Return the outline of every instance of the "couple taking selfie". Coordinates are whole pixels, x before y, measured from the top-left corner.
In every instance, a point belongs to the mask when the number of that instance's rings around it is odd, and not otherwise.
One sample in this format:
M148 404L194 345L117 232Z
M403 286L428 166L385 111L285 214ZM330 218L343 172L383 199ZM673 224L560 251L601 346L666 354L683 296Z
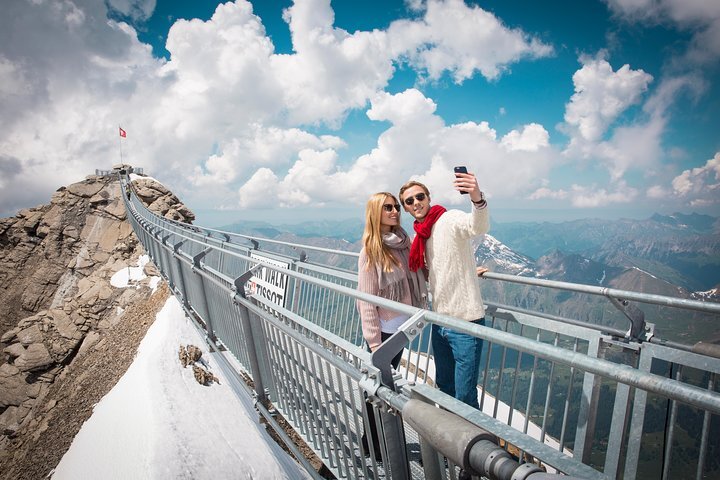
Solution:
M484 307L477 278L485 269L476 267L472 239L486 233L489 228L489 214L484 196L474 175L462 167L455 167L454 189L467 195L472 205L470 213L459 210L447 210L439 205L432 205L430 192L426 186L416 181L409 181L399 190L399 202L391 192L374 193L366 204L366 222L358 264L358 289L364 292L417 307L427 308L428 290L431 296L433 311L484 326ZM432 325L432 345L436 374L435 381L440 390L475 408L479 408L476 388L482 340L438 325ZM410 317L363 301L358 301L357 305L361 317L363 335L370 349L374 351ZM412 242L400 223L401 207L415 218L413 226L416 234ZM397 369L402 353L398 353L391 363Z

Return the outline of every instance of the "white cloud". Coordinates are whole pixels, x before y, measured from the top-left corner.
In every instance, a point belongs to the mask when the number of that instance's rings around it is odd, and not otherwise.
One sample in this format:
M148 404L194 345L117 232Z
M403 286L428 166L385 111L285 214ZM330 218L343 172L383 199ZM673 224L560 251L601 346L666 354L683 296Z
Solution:
M295 55L274 55L271 63L275 76L282 87L284 103L292 123L324 123L338 127L348 110L365 106L370 97L386 86L394 71L392 53L388 50L386 35L383 31L359 32L352 34L333 26L334 16L329 0L307 0L296 2L285 11L285 19L290 27Z
M283 112L282 87L277 81L269 64L273 51L273 45L267 37L258 17L253 14L251 5L243 1L233 3L219 4L210 21L190 20L178 20L170 29L166 46L171 55L170 61L165 65L163 73L172 78L169 89L162 97L156 116L160 127L182 138L193 138L226 139L253 122L271 121Z
M201 186L208 185L229 184L238 179L246 179L249 175L245 173L258 166L275 167L288 166L302 149L322 149L331 148L336 150L346 147L345 142L338 137L329 135L317 136L296 128L284 129L276 127L266 127L260 124L252 124L241 137L234 138L226 144L222 145L220 153L212 155L200 166L196 166L189 178L192 183Z
M563 200L567 199L569 195L568 191L561 189L557 190L553 190L549 188L545 187L541 187L527 197L531 200L549 199L558 200Z
M437 79L448 71L458 83L479 72L488 78L495 78L511 64L525 58L536 58L549 55L553 49L518 29L510 30L490 13L476 7L468 7L460 0L428 1L422 18L415 20L398 20L393 22L387 30L359 31L351 34L344 30L333 26L334 16L329 0L307 0L296 2L285 11L285 19L289 25L296 55L275 55L271 61L278 80L282 85L290 120L297 123L326 123L331 126L338 126L349 109L361 108L379 91L385 88L395 71L395 62L406 58L414 68L426 71L431 79Z
M598 188L594 186L589 187L578 185L572 185L570 195L572 206L580 208L593 208L606 206L612 204L624 204L629 203L636 199L639 192L635 189L629 186L624 182L620 181L615 184L613 192L603 188Z
M533 123L523 127L522 131L513 130L503 137L501 143L510 151L536 151L542 148L549 146L549 133L539 124Z
M680 62L701 65L714 61L720 57L720 2L701 0L605 0L614 12L630 21L640 21L652 24L671 22L676 26L691 31L694 37Z
M381 121L388 121L394 124L406 124L410 123L417 124L422 123L428 119L436 111L436 104L430 99L426 97L417 89L410 89L394 95L385 92L381 92L375 96L372 102L371 107L367 112L367 116L372 120Z
M330 200L364 202L371 193L385 190L394 192L410 178L419 179L431 188L433 201L453 205L466 201L452 187L452 166L464 165L477 176L480 186L495 198L510 197L527 191L538 185L558 160L559 156L548 144L548 134L540 125L532 124L511 132L500 140L487 122L446 125L435 113L435 103L413 88L394 95L380 94L375 97L367 114L374 120L391 122L391 126L379 136L377 145L370 153L361 156L348 168L340 168L333 150L318 151L308 150L301 153L300 158L280 182L279 199L284 205L321 204Z
M668 190L664 187L660 185L655 185L647 188L646 196L651 199L661 199L666 198L669 194Z
M601 140L609 125L617 119L619 115L632 105L638 103L653 77L641 70L633 70L626 64L615 72L601 53L597 58L582 58L583 67L573 75L573 80L575 92L566 107L565 121L573 136L571 145L576 144L595 143Z
M572 206L578 208L595 208L607 206L614 204L626 204L635 200L638 196L639 192L635 188L629 187L625 182L621 181L615 183L611 191L605 188L599 187L595 185L588 186L573 184L569 190L557 189L559 190L553 190L546 187L541 187L531 194L527 199L536 200L544 199L561 200L570 200Z
M346 148L342 139L308 130L340 126L350 111L371 106L370 114L393 123L372 153L360 155L354 165L335 165L336 172L322 172L323 176L340 175L352 186L377 183L379 165L391 165L387 183L405 180L416 159L427 169L434 154L450 148L434 137L420 140L416 136L462 129L458 126L444 127L430 98L419 99L426 109L416 120L398 118L403 112L381 111L381 97L399 63L420 69L433 79L447 72L458 82L478 73L494 79L516 61L550 55L551 48L518 29L509 29L489 13L456 0L414 3L416 16L393 22L387 30L349 32L334 26L334 14L329 0L297 0L284 14L291 31L294 53L277 55L262 23L246 0L220 4L209 20L177 20L166 37L170 60L153 58L151 46L140 42L132 26L107 19L123 17L140 22L154 12L155 0L80 0L57 2L37 1L5 4L0 26L6 40L0 46L0 154L9 166L19 166L21 182L8 182L0 193L0 204L8 210L31 200L33 205L45 201L54 189L119 161L118 124L129 133L122 145L123 160L160 175L189 201L207 206L234 203L233 199L212 197L236 191L254 177L238 197L241 204L248 203L257 168L270 167L277 179L295 178L299 171L288 177L299 152L308 149L319 152ZM392 101L406 109L420 108L412 94ZM308 196L319 195L317 202L334 191L303 189ZM294 165L301 170L315 168L310 160ZM420 128L419 118L431 121Z
M704 166L686 170L672 180L672 187L674 194L684 199L692 206L705 206L720 203L720 151L712 159L708 160Z
M566 120L573 119L560 127L572 137L564 152L565 157L599 161L606 167L613 180L618 180L629 170L653 170L665 155L662 144L669 117L668 112L671 106L678 101L682 94L688 94L691 101L696 101L707 88L707 83L695 74L664 78L642 107L644 115L614 128L614 123L622 112L637 101L652 77L643 73L626 69L627 65L614 73L605 59L600 58L590 61L591 67L587 64L574 75L575 80L582 71L581 80L576 85L576 93L566 107Z
M253 207L268 208L274 206L274 201L277 197L278 180L273 171L267 168L261 168L255 172L251 178L239 189L238 194L239 201L238 206L241 208L255 208Z
M347 186L342 181L342 175L336 171L337 154L332 150L317 151L308 149L300 152L298 159L281 182L278 193L278 197L283 205L290 207L313 203L322 205L326 201L340 198L345 195Z
M616 128L610 140L599 144L594 147L593 154L605 164L613 180L619 180L629 169L648 169L660 159L662 153L661 142L666 122L661 116L644 123L638 123Z
M478 72L488 79L495 79L512 64L523 58L540 58L553 54L553 48L517 29L509 29L493 14L476 6L468 6L461 0L427 0L424 19L420 22L398 21L393 23L389 29L391 43L396 51L406 51L412 64L427 71L429 79L437 81L446 71L450 73L458 84Z

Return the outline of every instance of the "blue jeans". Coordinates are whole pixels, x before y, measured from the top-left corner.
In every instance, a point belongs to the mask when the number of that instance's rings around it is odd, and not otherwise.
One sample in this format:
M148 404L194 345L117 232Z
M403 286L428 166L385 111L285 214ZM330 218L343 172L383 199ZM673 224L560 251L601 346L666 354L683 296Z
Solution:
M433 323L432 328L432 343L436 374L436 384L441 391L479 410L477 387L479 366L483 343L483 340ZM485 325L485 319L482 318L471 322L480 325Z

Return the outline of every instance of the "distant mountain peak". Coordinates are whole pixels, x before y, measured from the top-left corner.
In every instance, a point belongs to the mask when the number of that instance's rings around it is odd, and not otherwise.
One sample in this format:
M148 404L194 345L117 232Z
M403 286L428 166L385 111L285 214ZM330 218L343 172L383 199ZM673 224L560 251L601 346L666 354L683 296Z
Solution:
M710 233L717 230L718 219L712 216L699 214L694 212L690 214L685 214L677 212L669 215L664 215L656 213L649 218L650 221L680 229L685 229L701 233Z
M476 263L487 267L494 271L523 276L536 276L535 263L532 259L514 251L492 235L486 234L481 243L476 250Z

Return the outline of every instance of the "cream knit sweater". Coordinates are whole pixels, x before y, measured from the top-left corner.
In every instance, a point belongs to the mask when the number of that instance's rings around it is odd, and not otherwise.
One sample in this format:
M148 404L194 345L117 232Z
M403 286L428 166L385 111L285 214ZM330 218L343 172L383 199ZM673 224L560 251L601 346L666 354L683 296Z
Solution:
M472 239L489 231L489 215L487 206L480 208L473 205L471 214L457 210L447 210L436 222L426 243L426 262L429 268L429 289L432 296L432 307L435 312L467 320L474 320L484 317L484 307L477 276L475 258L472 249Z

